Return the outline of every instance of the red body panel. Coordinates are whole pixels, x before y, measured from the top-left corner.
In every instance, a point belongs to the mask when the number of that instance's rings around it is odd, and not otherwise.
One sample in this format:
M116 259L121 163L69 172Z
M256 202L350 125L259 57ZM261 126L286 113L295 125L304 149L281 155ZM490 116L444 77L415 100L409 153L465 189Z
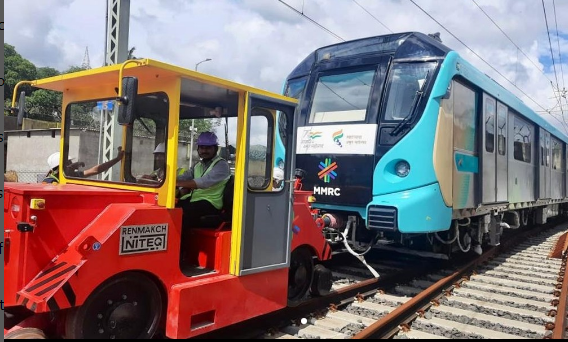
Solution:
M22 305L37 314L20 325L45 328L48 312L65 313L64 309L82 305L96 287L114 275L129 271L139 271L148 275L162 288L167 304L165 323L166 335L171 338L188 338L283 308L287 305L288 268L237 277L229 274L231 230L194 229L189 236L187 258L193 263L215 271L191 278L183 274L180 265L182 209L166 209L155 204L153 195L139 193L135 191L113 190L78 185L6 184L4 213L6 246L5 271L5 307ZM294 207L295 214L292 247L308 246L321 261L331 258L331 250L312 217L307 199L311 192L298 191L295 196ZM120 235L124 226L153 225L167 225L167 250L121 255L120 248L125 245ZM30 199L45 199L45 210L30 210ZM26 222L34 231L18 232L17 223Z
M5 306L16 305L15 294L25 286L35 277L50 263L52 259L66 249L74 238L93 221L110 203L141 203L144 198L137 192L95 188L72 185L60 186L37 184L5 183L5 190L4 233L8 248L9 257L5 259L4 273L5 277ZM26 233L18 232L17 223L32 223L31 216L37 217L33 232ZM46 201L45 209L41 210L30 209L30 202L31 198L40 198ZM20 207L18 212L13 211L16 207Z
M307 198L312 195L312 192L306 191L295 190L294 195L294 217L292 229L293 234L292 239L292 251L301 246L309 246L319 260L323 261L331 259L332 253L331 247L322 234L322 229L316 225L310 210L310 205Z

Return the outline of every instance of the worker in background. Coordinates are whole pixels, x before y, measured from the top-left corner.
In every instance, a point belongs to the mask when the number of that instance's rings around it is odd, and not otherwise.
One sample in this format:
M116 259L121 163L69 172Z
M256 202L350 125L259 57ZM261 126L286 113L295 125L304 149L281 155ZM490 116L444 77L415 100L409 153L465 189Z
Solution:
M284 180L284 170L278 167L274 167L273 172L273 180L272 184L273 186L272 190L274 191L278 191L283 188Z
M157 145L153 153L155 157L156 162L160 167L148 175L143 175L138 179L138 183L151 183L145 181L148 180L161 183L165 177L165 167L166 163L165 148L165 143L163 142ZM177 168L176 174L178 177L188 171L184 168Z
M124 155L124 151L122 151L122 147L119 146L117 155L115 158L108 161L94 166L86 170L82 171L78 169L85 166L85 162L73 162L74 157L69 159L64 167L65 169L64 174L70 177L75 177L84 178L96 175L106 171L120 161L121 161ZM50 168L49 172L46 175L42 183L53 184L59 184L59 167L60 153L56 152L49 156L47 162Z

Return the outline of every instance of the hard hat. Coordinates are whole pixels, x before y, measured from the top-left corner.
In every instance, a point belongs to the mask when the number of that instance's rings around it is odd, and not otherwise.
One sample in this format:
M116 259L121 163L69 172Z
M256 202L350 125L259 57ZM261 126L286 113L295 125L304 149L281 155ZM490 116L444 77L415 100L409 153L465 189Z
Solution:
M280 168L276 167L273 170L273 177L274 179L279 181L284 180L284 170Z
M219 145L217 136L212 132L204 132L202 133L201 133L197 140L197 145L200 146L217 146Z
M59 166L60 154L60 152L55 152L48 157L47 162L51 170L52 169L56 167ZM70 157L69 160L71 161L75 158Z
M155 154L156 153L165 153L165 145L162 141L162 143L158 144L153 153Z

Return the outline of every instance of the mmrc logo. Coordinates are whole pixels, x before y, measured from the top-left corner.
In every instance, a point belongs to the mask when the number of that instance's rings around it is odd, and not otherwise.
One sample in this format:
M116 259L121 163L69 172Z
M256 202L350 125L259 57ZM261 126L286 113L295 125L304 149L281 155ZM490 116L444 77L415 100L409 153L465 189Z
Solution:
M321 171L317 174L320 179L323 179L325 183L329 183L330 182L330 178L333 179L337 178L337 173L334 171L338 166L336 162L331 162L331 158L327 158L326 157L325 162L321 162L319 163L319 167Z
M332 138L336 144L340 147L342 147L342 145L340 139L343 138L344 135L342 130L340 130L338 131L333 133Z

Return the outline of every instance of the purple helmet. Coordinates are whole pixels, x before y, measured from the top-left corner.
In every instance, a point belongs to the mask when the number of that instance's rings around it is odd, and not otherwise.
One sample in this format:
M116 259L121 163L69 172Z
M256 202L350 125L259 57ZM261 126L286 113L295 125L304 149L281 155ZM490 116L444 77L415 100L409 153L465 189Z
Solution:
M197 145L200 146L217 146L219 145L217 136L212 132L204 132L202 133L201 133L197 140Z

